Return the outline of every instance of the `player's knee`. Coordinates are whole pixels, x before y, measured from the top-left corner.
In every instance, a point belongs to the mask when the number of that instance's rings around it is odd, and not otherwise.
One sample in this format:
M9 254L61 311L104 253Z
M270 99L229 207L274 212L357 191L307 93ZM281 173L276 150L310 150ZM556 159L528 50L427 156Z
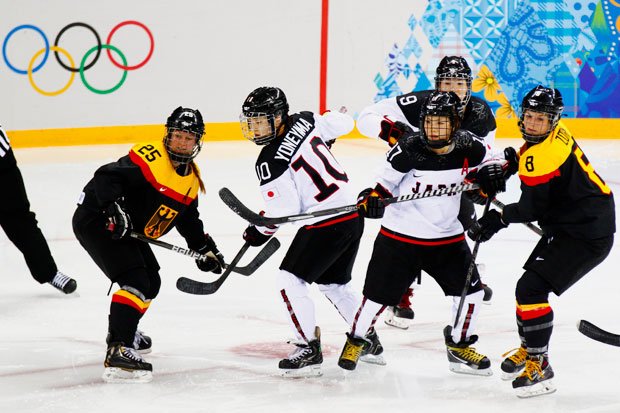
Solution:
M284 270L280 270L276 277L276 283L280 291L285 291L286 294L291 297L296 297L307 296L309 292L308 283L300 278L289 272Z
M353 297L356 295L349 283L343 284L331 283L333 284L318 284L319 290L327 297L331 300L338 299L346 297Z
M552 289L549 283L537 273L527 270L517 282L515 291L515 295L518 303L523 304L547 302L549 293Z

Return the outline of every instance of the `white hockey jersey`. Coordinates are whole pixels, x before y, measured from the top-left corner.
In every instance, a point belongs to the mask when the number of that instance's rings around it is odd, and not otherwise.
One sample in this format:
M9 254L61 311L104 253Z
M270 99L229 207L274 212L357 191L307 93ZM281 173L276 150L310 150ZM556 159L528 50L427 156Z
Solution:
M350 185L348 176L331 153L326 143L350 132L355 124L351 117L342 113L328 112L322 116L309 112L302 112L289 116L289 128L283 137L276 139L263 148L256 162L256 171L260 184L261 193L266 205L265 215L275 217L302 213L353 204L356 202L356 193ZM322 217L303 221L304 226L330 217ZM274 233L265 228L259 228L262 233Z
M468 131L458 130L454 137L454 148L448 153L439 155L429 150L418 134L400 140L387 154L386 159L378 173L377 182L378 192L385 196L397 196L434 190L462 184L467 173L481 163L489 153L484 142ZM463 233L463 228L458 219L461 193L456 194L425 198L387 205L381 225L395 238L408 242L425 244L425 240L438 240L455 236Z

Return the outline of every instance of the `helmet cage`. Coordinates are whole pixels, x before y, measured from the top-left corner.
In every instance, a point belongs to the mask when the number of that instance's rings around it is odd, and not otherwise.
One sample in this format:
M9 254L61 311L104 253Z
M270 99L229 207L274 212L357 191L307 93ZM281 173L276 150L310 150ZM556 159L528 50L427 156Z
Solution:
M547 88L539 85L526 94L519 110L519 119L518 124L524 140L531 143L539 143L546 139L555 128L561 117L562 112L564 108L563 100L560 92L556 89ZM524 123L525 114L527 111L546 115L549 121L549 127L546 131L539 135L534 135L527 133Z
M446 80L461 79L465 80L466 86L466 90L464 96L461 100L459 107L459 115L462 116L467 105L471 97L471 87L473 78L472 77L471 70L465 59L459 56L446 56L441 61L436 70L435 83L435 89L440 91L440 85L441 81ZM455 88L450 90L456 93ZM448 89L443 91L448 93ZM460 93L457 94L460 99Z
M264 112L249 112L247 111L240 114L239 118L242 131L244 137L258 145L265 145L277 137L277 131L276 120L279 116L283 120L283 115L281 111L269 114ZM268 123L269 131L258 136L256 129L259 127L255 124L261 124L266 121Z
M531 143L539 143L546 139L549 135L555 128L560 118L560 115L539 110L521 107L519 110L519 120L518 125L524 140ZM542 114L547 117L549 121L549 125L548 129L541 134L537 135L528 134L524 125L524 120L525 112L532 112Z
M193 161L200 151L202 147L202 136L199 137L194 131L187 129L183 129L172 127L168 127L166 136L164 138L164 145L171 161L181 164L187 164ZM184 153L180 153L174 150L171 145L172 133L175 131L182 131L190 133L194 136L196 141L193 147L192 152L188 154Z
M163 139L164 145L171 161L181 164L188 164L197 156L201 149L202 145L202 138L205 132L205 127L202 116L199 110L178 106L168 118L165 125L167 132ZM195 143L191 153L179 153L171 146L172 133L175 131L183 131L192 134L195 138Z
M454 134L460 125L460 118L458 113L459 101L458 96L453 92L445 92L433 91L424 104L421 111L420 116L421 135L423 140L428 147L434 149L439 149L447 146L451 144L453 140ZM449 130L434 130L435 126L443 129L444 125L431 125L432 129L428 130L427 129L425 120L429 116L445 117L449 122ZM436 132L444 132L440 134L448 137L442 139L429 139L429 134L436 134Z

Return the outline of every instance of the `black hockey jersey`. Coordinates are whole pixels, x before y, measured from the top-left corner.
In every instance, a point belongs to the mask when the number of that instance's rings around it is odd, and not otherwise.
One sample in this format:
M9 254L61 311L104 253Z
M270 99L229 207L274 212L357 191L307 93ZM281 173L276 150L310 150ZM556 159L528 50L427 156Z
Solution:
M613 195L611 190L595 170L563 122L559 122L553 132L540 144L527 144L522 148L519 163L519 174L522 192L518 203L507 205L503 211L503 219L509 223L537 221L547 235L563 233L581 239L594 239L604 237L615 233L615 208Z
M113 202L120 201L130 216L135 231L155 239L160 237L175 227L186 240L190 249L198 249L204 245L204 233L203 224L199 217L198 204L199 181L197 176L193 171L185 176L179 175L173 168L162 141L154 143L143 143L135 145L128 154L117 161L100 167L85 187L80 202L84 207L100 212Z
M0 124L0 171L11 169L16 167L16 160L13 152L7 135Z
M422 105L433 90L416 91L380 101L364 109L360 114L357 121L357 128L363 134L376 139L379 135L381 121L386 117L393 121L399 121L407 123L416 130L420 130L420 116ZM496 123L492 111L486 102L478 97L472 96L467 105L461 123L460 128L471 132L485 141L488 145L493 146L495 137Z

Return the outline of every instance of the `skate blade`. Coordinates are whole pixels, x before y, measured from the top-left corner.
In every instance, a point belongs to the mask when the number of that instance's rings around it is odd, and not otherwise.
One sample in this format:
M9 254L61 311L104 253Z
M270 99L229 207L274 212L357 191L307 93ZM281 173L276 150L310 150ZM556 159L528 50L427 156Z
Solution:
M152 381L152 372L145 370L134 370L132 371L124 370L120 368L109 367L105 369L102 378L106 383L147 383Z
M383 356L384 355L376 355L368 354L360 357L360 361L370 364L372 364L384 366L387 364Z
M552 380L548 380L535 384L531 386L526 386L515 389L517 397L522 398L527 398L539 396L541 395L554 393L557 389L554 384Z
M481 376L489 376L493 375L493 371L490 367L485 369L475 369L461 363L454 363L450 362L449 367L450 371L460 374L474 375Z
M281 372L282 377L294 378L313 377L323 376L322 375L321 365L312 365L308 366L298 369L282 369Z
M522 372L524 370L522 369L519 370L513 373L510 373L502 371L501 379L505 381L511 381L518 377Z
M392 314L389 315L389 316L384 319L385 324L389 326L405 330L407 330L411 324L412 320L396 317Z

